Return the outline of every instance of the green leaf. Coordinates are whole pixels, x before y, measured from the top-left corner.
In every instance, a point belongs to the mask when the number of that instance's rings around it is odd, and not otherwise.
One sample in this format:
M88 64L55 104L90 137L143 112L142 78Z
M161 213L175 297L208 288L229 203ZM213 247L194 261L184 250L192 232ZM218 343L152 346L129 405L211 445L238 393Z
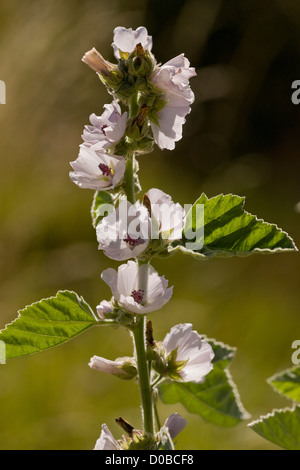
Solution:
M290 450L300 450L300 406L296 406L291 409L287 408L280 410L273 410L273 412L265 416L260 417L259 419L247 425L258 434L264 438L285 449Z
M174 404L180 402L190 413L194 413L199 415L206 421L222 427L230 427L236 425L242 420L250 418L248 414L241 403L237 389L232 380L230 372L227 368L234 356L235 349L211 339L206 339L211 345L215 353L214 364L213 370L207 376L203 384L197 384L189 382L169 382L163 383L158 387L159 391L159 395L163 402L167 404Z
M296 366L296 367L286 370L275 375L268 379L268 382L275 390L293 400L300 402L300 366Z
M244 210L245 198L231 194L227 195L222 194L210 199L203 193L188 213L182 240L174 242L170 252L178 249L184 253L191 254L197 257L208 258L215 256L222 257L235 256L246 256L255 252L266 253L297 250L293 240L283 231L273 224L267 223ZM197 212L197 207L202 203L204 210L204 240L200 230L201 226L200 216ZM194 240L189 240L183 236L188 237L189 230L196 233ZM191 241L198 244L199 248L187 248L187 243L191 243Z
M103 191L96 191L94 195L91 211L92 221L94 229L103 218L111 212L114 205L114 201L112 196L109 192Z
M4 342L6 347L6 359L26 356L56 346L65 342L97 323L97 319L88 304L74 292L66 291L59 291L55 297L51 297L32 304L19 311L19 315L17 319L8 325L0 333L0 340Z
M221 367L223 369L227 368L230 364L234 357L235 356L236 348L227 345L221 342L216 341L215 339L211 339L204 337L205 341L207 341L211 346L213 350L215 355L213 361L212 361L215 367L216 366Z

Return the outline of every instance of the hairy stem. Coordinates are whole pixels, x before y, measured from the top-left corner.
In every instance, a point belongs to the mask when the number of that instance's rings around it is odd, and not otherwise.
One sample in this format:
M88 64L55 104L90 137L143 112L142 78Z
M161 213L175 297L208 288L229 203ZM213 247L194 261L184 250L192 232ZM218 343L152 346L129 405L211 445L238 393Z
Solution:
M143 416L143 423L144 431L148 432L152 434L154 433L153 411L152 392L150 385L149 372L147 361L146 353L145 336L145 317L141 315L141 318L137 326L133 329L133 333L135 345L135 349L139 381L142 408Z
M150 368L148 364L146 350L145 328L146 318L144 315L140 315L138 323L132 331L134 340L135 350L139 381L144 431L154 434L153 400L152 394L152 390L150 382ZM125 190L128 201L134 204L135 202L134 165L134 155L132 155L127 157L125 177ZM138 287L143 290L145 300L147 297L148 271L148 265L144 265L143 269L141 269L142 264L139 262L139 274ZM131 99L129 112L129 116L134 118L138 113L138 94L135 94Z
M128 201L133 204L135 203L135 192L134 171L134 155L131 155L127 157L125 174L125 190L127 198Z

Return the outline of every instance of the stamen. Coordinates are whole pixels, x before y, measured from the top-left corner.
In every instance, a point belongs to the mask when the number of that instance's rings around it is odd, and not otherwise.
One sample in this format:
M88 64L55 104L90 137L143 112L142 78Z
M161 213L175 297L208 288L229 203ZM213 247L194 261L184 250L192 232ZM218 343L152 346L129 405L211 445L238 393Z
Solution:
M110 176L112 173L112 169L105 164L101 163L100 162L99 166L98 166L104 176Z
M143 300L144 294L144 290L140 289L136 290L133 290L131 294L132 298L133 296L134 301L138 303L139 304L141 304Z
M130 247L136 247L136 246L144 243L144 240L140 238L140 237L136 239L132 238L128 233L127 236L122 240L127 243L128 243Z
M109 126L107 124L103 124L105 125L102 125L100 129L101 129L102 133L106 136L105 130L103 130Z

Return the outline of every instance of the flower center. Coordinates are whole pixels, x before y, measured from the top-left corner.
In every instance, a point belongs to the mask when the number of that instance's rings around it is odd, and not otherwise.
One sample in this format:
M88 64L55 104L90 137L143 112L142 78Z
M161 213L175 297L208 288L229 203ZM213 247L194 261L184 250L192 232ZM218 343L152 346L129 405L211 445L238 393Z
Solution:
M104 176L111 176L112 172L112 169L107 165L103 163L100 163L99 166L98 166Z
M131 294L132 298L133 296L134 301L138 303L139 304L141 304L143 300L144 294L144 290L140 289L136 290L133 290Z
M130 247L136 247L136 246L144 243L144 240L140 238L140 237L136 239L132 238L128 233L127 236L122 240L127 243L128 243Z
M101 130L104 135L105 137L106 135L105 130L103 130L109 126L107 124L103 124L105 125L102 125L100 129L101 129Z

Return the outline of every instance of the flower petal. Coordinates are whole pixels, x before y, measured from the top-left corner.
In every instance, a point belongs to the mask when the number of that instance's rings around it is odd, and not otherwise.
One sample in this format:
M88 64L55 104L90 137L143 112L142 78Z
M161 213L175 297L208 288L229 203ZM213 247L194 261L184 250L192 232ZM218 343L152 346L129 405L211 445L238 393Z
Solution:
M117 442L108 428L106 424L102 424L102 430L100 436L95 445L94 450L119 450L120 448Z

